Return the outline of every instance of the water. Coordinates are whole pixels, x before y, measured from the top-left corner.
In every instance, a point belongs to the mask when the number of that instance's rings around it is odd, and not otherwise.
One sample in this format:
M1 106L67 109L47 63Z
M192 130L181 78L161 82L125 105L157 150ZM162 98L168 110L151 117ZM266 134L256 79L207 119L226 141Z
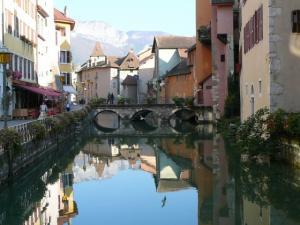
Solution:
M0 190L0 225L39 224L62 225L66 224L81 225L97 225L101 224L118 225L122 224L131 225L229 225L293 225L300 224L300 171L278 164L260 164L240 161L235 149L219 135L212 133L212 128L208 126L197 127L198 133L193 126L181 123L145 125L143 122L135 124L120 120L117 116L105 115L97 120L99 124L86 130L86 137L79 141L69 141L46 157L11 186Z

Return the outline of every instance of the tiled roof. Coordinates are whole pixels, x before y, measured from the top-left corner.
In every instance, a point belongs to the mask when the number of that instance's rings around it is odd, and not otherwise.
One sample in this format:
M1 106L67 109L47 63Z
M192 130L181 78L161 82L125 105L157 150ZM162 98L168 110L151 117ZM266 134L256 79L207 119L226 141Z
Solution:
M157 36L154 38L153 51L151 52L155 52L154 51L156 44L159 49L188 49L193 45L195 44L196 40L196 38L194 37L173 36Z
M120 65L116 62L118 62L120 58L115 56L108 56L107 59L108 63L110 67L119 68Z
M96 42L95 46L91 55L91 57L105 56L104 55L103 50L102 50L100 42Z
M181 62L170 71L166 73L166 76L170 76L181 75L189 74L190 73L190 69L188 65L188 61L185 57Z
M127 56L119 60L118 62L120 66L120 69L125 69L123 70L132 69L138 69L139 67L139 61L136 55L131 51L130 51Z
M71 29L73 29L75 25L75 21L72 19L66 16L65 15L64 13L55 8L54 9L54 18L55 22L59 22L66 23L71 25Z

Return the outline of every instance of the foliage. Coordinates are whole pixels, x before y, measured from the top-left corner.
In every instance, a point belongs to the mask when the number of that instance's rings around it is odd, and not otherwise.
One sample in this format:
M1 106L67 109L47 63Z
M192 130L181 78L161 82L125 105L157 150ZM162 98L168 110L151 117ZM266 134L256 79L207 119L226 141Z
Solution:
M33 141L39 141L43 140L46 136L47 132L45 125L41 122L39 121L35 121L30 124L28 128L31 135L33 139Z
M300 114L295 114L293 113L289 115L287 119L287 128L286 130L288 134L292 137L300 137Z
M93 98L89 101L88 105L92 108L94 108L100 105L102 105L106 103L106 99L104 98Z
M283 110L279 109L273 113L270 113L266 121L267 130L270 136L274 138L278 138L286 134L286 129L287 125L286 122L287 122L286 118L286 114Z
M147 100L147 104L155 104L156 102L156 98L152 97L147 97L146 102Z
M231 118L240 116L240 93L239 80L239 76L235 75L231 75L233 76L229 76L228 81L228 95L225 101L224 116L226 118Z
M117 104L120 105L124 105L126 102L126 98L122 96L118 96L117 100Z
M7 150L12 149L15 151L16 151L20 150L21 146L22 137L21 136L16 130L12 129L1 129L0 132L0 145L3 146L4 150Z
M188 97L187 96L184 100L185 105L190 107L194 105L194 97L192 96Z
M185 99L177 96L173 97L172 99L175 105L180 107L184 105L185 101Z

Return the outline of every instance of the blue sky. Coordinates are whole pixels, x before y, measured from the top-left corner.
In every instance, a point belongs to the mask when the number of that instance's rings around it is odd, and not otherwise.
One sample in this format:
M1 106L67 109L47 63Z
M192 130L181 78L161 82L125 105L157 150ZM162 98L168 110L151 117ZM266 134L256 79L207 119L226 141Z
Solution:
M62 10L66 4L70 15L74 20L86 21L97 20L106 22L123 31L139 30L154 31L163 31L172 34L178 35L195 36L195 0L54 0L55 7Z

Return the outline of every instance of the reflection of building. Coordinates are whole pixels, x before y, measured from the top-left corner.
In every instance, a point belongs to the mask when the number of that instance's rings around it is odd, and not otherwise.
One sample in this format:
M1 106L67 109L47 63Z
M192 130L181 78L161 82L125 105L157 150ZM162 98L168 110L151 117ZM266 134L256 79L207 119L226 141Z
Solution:
M72 164L70 164L68 168L61 174L60 185L60 189L59 202L58 206L59 210L58 225L63 225L66 223L70 223L72 218L76 216L78 213L77 205L74 199L73 184L73 179Z
M76 202L74 201L73 182L73 178L72 165L71 163L64 172L59 175L59 180L52 184L48 184L45 191L44 196L39 202L35 203L31 213L24 221L23 225L47 225L45 224L54 225L58 225L71 224L71 219L77 215L78 213ZM41 178L47 180L51 174L51 172L49 171Z

